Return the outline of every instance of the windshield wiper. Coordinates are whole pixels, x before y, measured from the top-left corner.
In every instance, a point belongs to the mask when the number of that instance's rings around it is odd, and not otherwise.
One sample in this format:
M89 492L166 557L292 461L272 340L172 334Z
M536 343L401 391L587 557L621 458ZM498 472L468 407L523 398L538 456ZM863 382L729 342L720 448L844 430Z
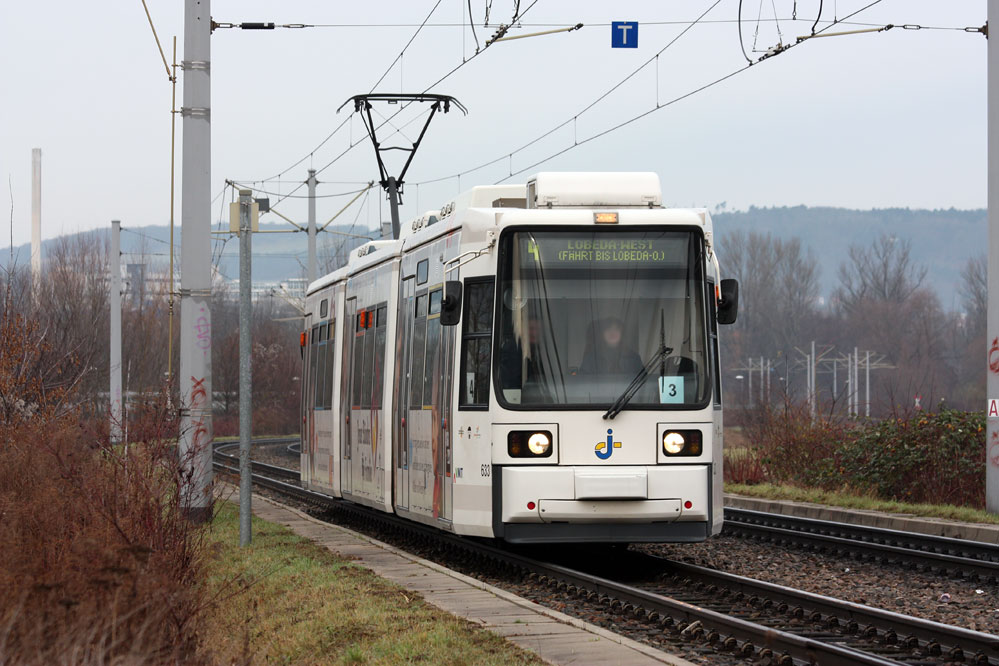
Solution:
M663 362L674 349L661 344L658 350L639 372L622 394L617 399L603 415L603 419L612 419L623 410L626 405L644 383L647 378L659 363Z

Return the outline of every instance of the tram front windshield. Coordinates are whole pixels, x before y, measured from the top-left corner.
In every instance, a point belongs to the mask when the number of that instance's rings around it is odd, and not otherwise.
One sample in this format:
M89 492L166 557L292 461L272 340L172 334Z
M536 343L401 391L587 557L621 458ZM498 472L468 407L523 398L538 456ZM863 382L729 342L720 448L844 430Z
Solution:
M686 409L704 406L709 389L707 337L705 325L702 239L688 230L572 230L515 231L504 235L500 246L499 311L494 374L500 404L512 409L607 408L620 397L653 359L648 374L624 409Z

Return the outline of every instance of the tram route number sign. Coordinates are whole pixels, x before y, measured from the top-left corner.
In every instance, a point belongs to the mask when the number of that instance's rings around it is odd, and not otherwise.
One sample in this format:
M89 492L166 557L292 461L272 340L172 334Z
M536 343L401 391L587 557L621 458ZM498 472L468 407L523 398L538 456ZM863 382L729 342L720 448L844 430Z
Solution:
M638 27L639 25L637 21L616 21L611 23L611 48L638 48Z

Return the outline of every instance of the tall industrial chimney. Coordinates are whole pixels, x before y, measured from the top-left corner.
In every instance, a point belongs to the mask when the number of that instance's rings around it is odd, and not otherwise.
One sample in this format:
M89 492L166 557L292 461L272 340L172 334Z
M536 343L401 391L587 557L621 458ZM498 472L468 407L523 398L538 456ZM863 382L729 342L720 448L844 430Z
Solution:
M31 252L31 269L33 282L37 284L41 274L41 148L33 148L32 153L32 229Z

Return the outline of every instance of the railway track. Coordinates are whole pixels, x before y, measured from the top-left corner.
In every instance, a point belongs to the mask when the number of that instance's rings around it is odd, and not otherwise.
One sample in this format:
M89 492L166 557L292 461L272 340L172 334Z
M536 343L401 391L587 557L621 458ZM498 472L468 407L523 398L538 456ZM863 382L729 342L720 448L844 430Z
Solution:
M267 475L271 478L291 480L297 481L300 477L300 471L251 460L251 470L255 473L261 475ZM224 461L238 472L239 456L224 452L239 446L239 442L234 442L216 443L214 448L215 458ZM261 438L252 440L254 445L280 444L287 444L291 446L300 441L298 437L283 437L281 438Z
M854 555L885 563L945 572L963 577L974 576L991 583L999 582L999 545L829 521L825 521L742 509L725 508L725 533L788 545L795 545L839 555Z
M652 582L626 583L560 564L540 560L478 540L455 536L300 487L296 471L254 462L254 484L357 522L433 546L434 550L463 563L498 571L509 580L527 579L605 611L638 620L682 640L708 644L720 652L786 666L805 664L938 664L959 662L999 666L999 638L989 635L682 563L643 555L658 573ZM226 473L238 473L238 457L216 451L216 469Z
M784 626L790 621L793 632L842 642L864 652L874 652L904 663L944 663L963 662L986 665L999 662L999 639L995 636L758 580L650 555L666 572L660 575L661 583L650 588L656 592L702 605L710 605L740 616L751 616L754 622Z

